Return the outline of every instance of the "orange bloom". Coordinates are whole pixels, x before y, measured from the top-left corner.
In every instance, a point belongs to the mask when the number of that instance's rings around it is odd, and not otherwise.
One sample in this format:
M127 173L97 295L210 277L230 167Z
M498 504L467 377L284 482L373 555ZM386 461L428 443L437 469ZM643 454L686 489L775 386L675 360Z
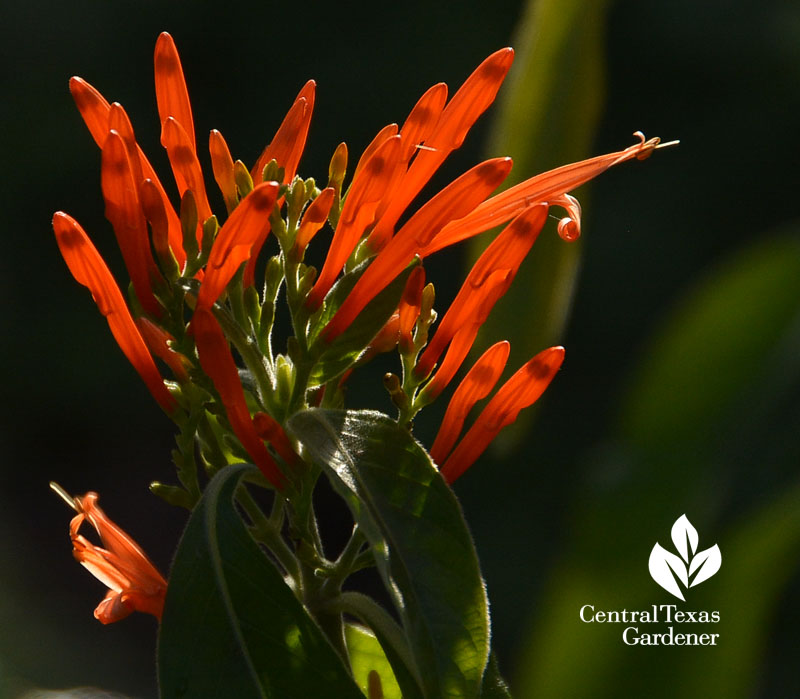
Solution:
M660 138L646 140L642 132L635 132L639 142L621 151L595 157L560 167L528 179L483 202L468 215L444 228L425 250L423 255L427 255L506 222L534 203L554 203L565 193L593 179L611 167L631 159L645 159L657 148L672 144L660 144ZM570 209L570 215L579 214L579 207Z
M261 438L269 442L287 465L295 464L299 458L293 447L289 438L278 421L268 414L263 412L257 412L253 417L253 423L257 432Z
M283 183L289 184L294 177L305 146L315 100L316 83L311 79L302 88L271 142L264 150L251 171L251 177L255 183L263 182L263 169L270 161L275 160L279 168L283 168L284 172ZM244 285L251 286L254 282L256 260L269 232L268 226L253 244L250 258L244 274Z
M220 229L214 223L198 155L194 120L180 58L171 36L159 36L153 61L161 135L182 203L193 199L198 221L185 240L183 228L195 213L180 218L139 145L125 110L78 77L69 85L79 111L102 154L102 188L107 210L132 282L141 318L134 322L107 268L78 224L61 212L53 219L59 246L76 280L90 288L118 343L166 411L176 409L147 348L170 365L181 382L192 359L173 352L166 329L182 339L184 330L179 304L171 304L167 292L177 290L175 300L195 309L191 324L200 365L214 384L234 434L268 479L279 489L286 482L264 440L288 463L295 458L279 424L271 416L251 417L230 345L212 310L242 266L246 296L230 300L237 318L250 317L246 330L269 354L275 295L267 300L252 291L258 256L272 229L271 216L291 200L290 226L278 228L283 254L302 276L286 288L294 304L305 303L300 317L291 306L297 332L332 343L410 263L499 225L508 224L473 267L414 368L412 410L435 399L455 377L493 306L506 292L554 206L566 210L558 225L559 236L570 241L580 236L580 205L568 192L618 163L648 157L660 143L637 132L639 142L621 151L570 164L536 176L493 196L512 168L509 157L488 160L463 173L416 210L408 210L448 155L462 144L469 130L493 101L513 61L513 49L501 49L484 60L448 101L448 87L440 82L422 95L400 128L392 123L380 130L358 160L348 190L342 191L349 151L342 142L330 161L328 187L308 192L309 181L293 184L307 139L315 101L315 81L304 84L272 139L250 170L233 158L220 132L210 132L209 151L214 175L229 216ZM564 351L557 347L539 354L503 386L449 457L469 409L493 388L507 357L507 346L499 343L475 364L456 392L432 451L449 481L456 479L518 411L538 398L562 361ZM405 362L416 349L413 335L422 304L425 274L421 264L411 275L397 309L358 360L362 361L399 343ZM315 315L356 250L360 260L373 257L337 308ZM328 220L334 233L320 272L300 266L306 248ZM270 271L265 288L277 295L281 281ZM274 181L263 182L265 168L274 161L279 168ZM345 382L353 366L344 369L338 384ZM321 329L311 326L322 317L327 324Z
M400 303L398 307L399 321L399 340L401 352L406 353L411 350L413 342L413 331L419 317L422 301L422 295L425 284L425 272L422 266L413 269L408 280Z
M215 180L222 194L229 214L236 208L238 201L234 172L234 162L226 142L221 133L217 129L210 131L209 142L209 149Z
M217 301L242 263L250 258L253 247L257 240L269 230L269 217L272 212L278 190L278 184L273 182L265 182L260 184L246 197L239 204L219 231L208 259L205 276L198 295L198 307L209 308Z
M309 308L314 310L318 307L338 276L345 263L359 241L365 229L373 222L376 209L385 193L398 164L401 152L401 137L397 135L384 140L361 169L355 176L344 205L324 264L314 287L309 294L306 302Z
M563 362L564 352L563 347L554 347L543 351L530 360L507 381L492 398L463 438L441 467L442 476L451 484L469 468L495 438L502 428L514 422L522 409L531 405L539 398L550 383Z
M188 135L179 122L171 116L163 121L161 139L162 144L166 149L181 198L187 191L191 191L197 206L199 221L197 232L198 247L202 240L202 222L211 217L211 210L206 193L204 181L198 158Z
M172 413L176 408L176 402L167 389L117 286L108 268L84 231L76 221L63 212L56 212L53 221L53 227L60 250L74 278L89 289L101 313L105 316L112 334L125 355L140 375L156 400L167 413Z
M257 183L262 181L262 172L264 168L271 160L275 160L280 168L284 168L284 176L283 183L290 183L294 177L305 146L314 106L316 85L315 81L310 80L302 88L271 142L264 150L251 171L251 178Z
M51 486L78 514L70 521L70 536L73 546L73 556L98 579L108 587L109 591L94 612L94 616L105 625L120 620L137 611L152 614L160 621L162 614L167 586L167 582L132 538L106 516L102 509L97 505L98 495L93 492L71 498L54 482ZM78 532L86 520L94 528L102 541L102 547L93 544Z
M73 77L70 81L70 90L77 107L93 138L99 147L103 148L110 129L110 118L111 106L97 90L81 78ZM143 177L151 181L161 200L167 218L169 243L172 253L182 268L186 258L182 245L182 236L180 220L170 203L166 193L148 159L137 144L136 151Z
M423 119L423 126L419 131L420 141L408 141L412 149L423 143L401 181L373 234L375 240L390 238L397 222L405 210L452 151L460 147L468 131L493 101L513 61L514 53L511 48L504 48L494 53L484 60L467 79L443 110L437 107L446 95L446 87L434 86L434 97L428 96L432 103L425 107L430 109L430 119Z
M198 306L194 314L191 326L197 347L200 364L204 371L211 379L219 395L234 433L266 478L278 489L283 489L285 482L285 478L259 436L248 409L238 372L226 338L211 311L206 308Z
M151 353L166 363L178 379L183 382L189 381L188 371L191 367L191 362L187 357L173 350L170 344L176 339L150 320L142 316L134 321Z
M438 329L417 363L414 373L421 378L427 376L447 345L464 327L476 321L475 305L484 305L482 325L492 306L485 307L485 300L489 292L487 280L494 279L503 286L490 296L496 301L508 290L523 260L530 250L545 222L548 210L546 205L535 205L525 210L495 238L476 262L444 317Z
M431 458L437 463L443 463L456 441L462 429L467 416L476 403L486 397L494 387L506 365L510 350L510 344L506 341L501 341L489 348L478 360L468 372L455 391L449 403L439 430L430 451Z
M173 39L168 33L162 32L157 40L154 55L154 66L156 97L159 115L162 124L170 117L178 122L188 137L188 143L191 150L195 151L195 134L193 117L181 62Z
M335 198L335 190L332 186L321 191L303 214L302 221L295 238L295 257L301 257L304 250L313 238L326 222Z
M455 375L472 347L480 328L486 320L492 308L507 290L510 284L509 279L511 272L507 270L495 270L474 293L470 294L463 308L463 320L460 326L456 328L443 362L434 375L424 387L420 395L420 401L424 404L432 401L443 391ZM423 375L415 368L414 372L422 379Z
M477 165L459 177L419 209L376 257L360 278L340 308L322 332L325 340L331 342L348 327L369 302L397 276L446 224L464 216L488 196L507 176L511 168L511 160L507 158L496 158Z
M138 300L149 314L159 318L163 311L153 293L153 285L162 279L151 254L146 222L139 200L134 167L129 158L129 152L119 132L110 130L102 150L102 166L101 170L102 188L106 206L105 213L113 228ZM137 169L141 172L137 161Z

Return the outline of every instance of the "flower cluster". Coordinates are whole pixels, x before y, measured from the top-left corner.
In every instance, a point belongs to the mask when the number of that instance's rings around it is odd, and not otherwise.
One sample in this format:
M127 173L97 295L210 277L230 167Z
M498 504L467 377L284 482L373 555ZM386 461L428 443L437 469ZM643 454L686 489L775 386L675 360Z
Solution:
M446 84L436 84L423 94L401 126L393 123L381 129L362 154L346 187L348 152L344 142L334 150L325 188L297 175L314 108L315 82L305 83L268 146L251 168L233 158L221 133L212 130L208 145L215 179L228 215L222 224L212 210L198 155L193 118L181 63L171 36L160 35L155 49L155 88L162 135L180 200L177 208L138 143L126 111L78 77L69 86L82 118L101 151L101 182L106 216L111 223L131 282L127 301L82 226L65 212L55 213L53 225L58 245L74 278L89 289L119 345L160 406L181 428L175 457L181 487L157 485L156 491L170 501L191 506L199 495L196 455L210 474L237 459L255 462L269 484L289 498L301 490L307 467L301 450L282 427L291 414L310 406L342 407L349 373L380 352L398 349L403 375L387 374L385 382L404 426L451 384L471 351L482 323L508 288L554 207L565 209L557 228L562 238L573 241L580 233L580 205L568 192L622 161L647 158L660 142L638 134L638 142L623 150L561 167L494 194L511 170L511 158L493 158L468 170L414 211L410 206L448 155L460 146L471 127L493 101L511 65L514 51L503 48L484 60L449 100ZM537 354L496 391L461 438L472 407L492 393L505 367L510 345L499 341L477 360L456 388L429 454L450 484L476 460L503 427L540 397L562 364L565 350L556 346ZM424 261L431 255L501 224L505 226L474 265L434 332L434 288L425 281ZM282 289L294 331L284 354L274 352L272 334L276 303ZM304 262L306 250L327 224L333 232L320 272ZM78 501L82 518L97 511L91 495ZM265 252L271 234L278 246L271 254ZM173 378L164 380L162 368L169 368Z

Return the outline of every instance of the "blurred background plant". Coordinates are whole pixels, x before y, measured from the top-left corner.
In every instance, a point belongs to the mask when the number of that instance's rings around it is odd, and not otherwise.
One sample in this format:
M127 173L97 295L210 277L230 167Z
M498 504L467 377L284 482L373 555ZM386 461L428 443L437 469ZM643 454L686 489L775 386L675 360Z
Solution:
M99 590L74 566L66 532L69 515L46 487L54 477L71 492L100 491L105 506L166 571L185 517L147 493L148 482L171 475L172 432L79 288L68 279L50 230L51 211L66 207L86 225L107 259L116 259L110 225L103 219L97 156L68 94L67 78L78 73L126 106L149 153L159 151L151 76L142 74L159 31L169 30L179 43L200 133L219 127L240 157L253 161L306 78L318 80L318 100L302 171L323 177L330 152L341 139L359 153L380 125L402 118L423 88L440 80L456 86L491 51L509 43L517 48L516 66L496 104L432 186L448 181L483 155L512 155L518 178L582 157L626 146L634 129L683 143L645 164L619 167L579 194L585 208L582 247L557 245L555 230L543 234L483 342L510 336L517 364L548 344L564 343L568 358L539 410L458 481L456 488L476 540L493 605L494 644L516 696L800 696L800 680L793 666L800 612L800 223L796 209L798 142L792 136L800 100L800 7L788 0L709 2L503 0L493 3L365 5L357 12L333 5L263 3L234 12L220 3L34 2L4 8L2 128L6 243L0 266L4 311L0 571L0 696L16 696L29 687L97 686L138 696L155 695L154 622L144 617L103 628L91 616ZM585 625L577 617L581 604L630 609L672 601L646 574L649 549L684 511L698 528L702 545L720 544L723 569L690 597L691 608L721 610L720 647L646 648L623 646L619 626ZM353 407L373 406L383 395L377 370L373 380L352 385ZM437 417L433 408L416 430L430 445ZM430 276L441 281L454 262L451 256ZM436 288L451 298L458 274Z

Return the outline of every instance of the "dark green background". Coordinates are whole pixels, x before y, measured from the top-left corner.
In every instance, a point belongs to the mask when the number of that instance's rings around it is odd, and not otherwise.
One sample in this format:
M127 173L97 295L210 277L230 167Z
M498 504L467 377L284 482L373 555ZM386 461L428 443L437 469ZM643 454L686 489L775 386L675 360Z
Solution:
M0 679L0 692L14 696L12 677L49 688L91 684L140 696L154 696L154 621L138 616L104 629L90 616L103 588L77 567L69 553L68 512L46 489L52 478L74 493L97 490L107 511L137 538L165 572L185 518L147 493L150 480L171 480L172 429L116 346L86 291L71 280L53 239L49 218L61 208L82 222L121 278L121 266L99 192L99 154L71 102L66 80L77 73L127 108L144 148L167 182L168 165L160 147L152 81L152 50L159 31L171 31L184 61L201 148L210 128L221 129L235 156L252 163L307 78L318 80L317 105L301 173L324 180L331 152L344 139L357 155L382 125L403 119L423 89L442 79L454 89L487 54L512 42L523 4L510 2L368 4L357 7L333 3L89 2L15 4L2 10L2 137L4 241L0 264L3 303L0 543ZM798 141L796 134L800 77L800 6L790 0L675 2L621 0L612 4L607 19L605 105L591 153L622 149L635 129L683 143L644 164L632 163L602 177L585 200L582 274L564 343L568 358L524 442L500 455L488 453L456 486L476 538L493 606L494 636L503 668L519 687L545 653L524 654L532 628L543 628L554 587L563 586L570 565L596 574L598 600L627 566L644 592L635 598L622 596L618 606L669 602L645 573L649 549L656 540L667 546L669 526L684 510L700 530L701 547L722 539L797 484L800 419L797 373L772 393L758 390L758 377L750 373L725 404L725 424L697 422L702 434L678 444L672 434L651 454L625 441L618 414L664 319L733 254L783 229L797 237ZM764 601L763 622L749 655L753 668L740 695L780 697L800 693L800 682L791 666L800 616L796 546L779 563L753 578L739 598ZM650 690L672 696L668 676L654 683L654 667L698 669L712 656L619 654L618 629L584 627L571 607L557 623L575 649L563 672L580 675L585 664L603 665L603 653L614 646L615 669L581 692L587 696L637 696ZM448 163L441 185L483 157L491 112ZM703 587L702 607L712 609L726 590L737 588L723 545L723 569ZM458 252L431 267L443 298L452 298ZM353 390L354 407L385 406L377 376ZM418 425L421 441L430 445L436 426L436 409ZM565 62L552 68L565 86L574 78ZM698 394L715 376L713 371L697 376ZM796 328L788 355L800 356ZM756 538L751 566L763 565ZM749 331L735 324L730 343ZM691 413L693 389L682 397ZM535 324L520 308L519 322Z

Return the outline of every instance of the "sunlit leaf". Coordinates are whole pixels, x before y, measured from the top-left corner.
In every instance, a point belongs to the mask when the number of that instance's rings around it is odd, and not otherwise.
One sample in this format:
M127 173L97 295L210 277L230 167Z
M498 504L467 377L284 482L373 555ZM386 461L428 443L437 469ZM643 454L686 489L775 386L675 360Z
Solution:
M243 475L256 467L241 464L225 468L209 483L184 532L171 571L158 648L158 673L162 697L184 696L201 698L292 697L336 696L364 699L335 651L295 597L280 574L251 537L233 505L233 494Z
M402 695L386 656L374 634L366 628L349 623L345 627L345 635L353 676L356 682L366 695L368 676L371 671L377 672L380 677L384 699L402 699Z
M426 697L463 696L478 696L489 652L488 613L486 597L474 547L457 501L425 452L406 431L386 416L373 411L342 411L308 410L291 417L287 427L327 472L336 490L342 495L369 540L384 583L397 608Z

